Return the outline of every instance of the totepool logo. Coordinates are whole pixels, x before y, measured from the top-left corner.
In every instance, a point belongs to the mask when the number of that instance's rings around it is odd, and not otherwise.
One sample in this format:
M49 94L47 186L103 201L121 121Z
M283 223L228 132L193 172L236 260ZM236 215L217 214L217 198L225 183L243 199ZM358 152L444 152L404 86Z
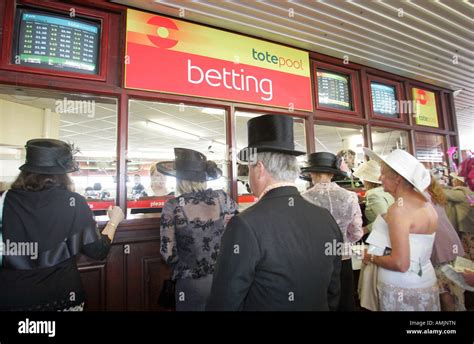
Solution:
M271 54L267 51L263 52L260 52L253 48L252 49L252 56L254 60L265 62L278 65L279 68L285 67L303 70L302 59L298 60L294 60L287 58Z
M179 42L176 40L168 38L170 34L170 30L179 30L175 23L171 20L167 18L155 16L151 18L147 21L147 24L152 25L157 27L156 31L156 35L147 35L151 42L156 46L161 48L168 49L173 47Z

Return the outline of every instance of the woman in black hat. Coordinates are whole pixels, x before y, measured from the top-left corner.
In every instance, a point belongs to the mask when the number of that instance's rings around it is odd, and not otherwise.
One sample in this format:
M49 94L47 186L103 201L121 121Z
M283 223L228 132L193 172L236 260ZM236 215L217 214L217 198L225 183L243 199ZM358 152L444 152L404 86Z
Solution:
M8 191L2 196L3 214L0 229L3 239L4 247L2 259L0 263L0 309L28 311L45 310L83 310L85 296L76 262L76 254L83 253L94 259L105 259L110 248L117 227L124 216L122 210L118 207L111 208L108 213L110 220L103 231L99 233L93 215L84 197L72 191L73 185L67 173L78 171L78 165L73 158L73 148L65 142L52 139L36 139L26 142L26 163L20 167L21 172Z
M307 166L301 169L303 173L310 173L314 186L302 194L307 200L330 211L337 223L342 233L344 244L342 252L341 285L341 297L338 310L347 310L351 311L355 310L353 282L353 276L351 258L350 244L359 241L363 235L362 224L362 216L358 200L357 194L340 187L335 182L331 182L335 175L344 177L345 173L340 170L342 159L331 153L327 152L316 152L308 155L308 162Z
M210 292L214 270L220 247L221 237L230 218L237 213L236 203L222 190L207 189L207 181L220 178L222 173L215 163L207 160L205 156L199 152L193 150L181 148L175 148L175 160L157 163L156 167L158 171L166 175L176 177L177 197L166 202L161 217L161 253L167 262L172 268L172 278L176 283L175 293L176 299L176 311L204 311L207 299Z

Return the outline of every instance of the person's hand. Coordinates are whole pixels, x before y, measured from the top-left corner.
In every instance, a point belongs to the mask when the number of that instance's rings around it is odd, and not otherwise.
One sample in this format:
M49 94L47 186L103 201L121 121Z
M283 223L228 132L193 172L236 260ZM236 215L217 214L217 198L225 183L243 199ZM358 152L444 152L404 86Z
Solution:
M124 218L124 214L121 208L117 206L111 207L113 206L110 206L107 212L107 214L111 222L118 226L118 225Z
M474 287L474 272L473 272L469 270L464 270L464 272L462 274L464 279L467 284L473 287Z
M366 247L363 252L362 261L362 263L366 265L370 263L371 262L370 257L371 259L371 255L369 253L368 255L368 250Z

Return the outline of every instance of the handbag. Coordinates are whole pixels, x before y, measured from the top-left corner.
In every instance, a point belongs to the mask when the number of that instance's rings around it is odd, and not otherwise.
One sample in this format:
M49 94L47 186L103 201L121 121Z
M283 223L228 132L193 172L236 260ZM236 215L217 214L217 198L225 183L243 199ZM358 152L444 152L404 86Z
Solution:
M158 305L164 308L173 309L176 307L175 292L175 288L176 282L171 279L167 279L163 281L163 283L162 288L159 295L158 300Z

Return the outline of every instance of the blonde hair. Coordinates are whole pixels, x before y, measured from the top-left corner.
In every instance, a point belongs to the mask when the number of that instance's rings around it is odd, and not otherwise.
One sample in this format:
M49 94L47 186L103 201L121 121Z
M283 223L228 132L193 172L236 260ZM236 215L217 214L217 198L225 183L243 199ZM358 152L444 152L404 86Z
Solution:
M176 190L178 195L183 195L181 194L203 191L207 189L207 182L199 182L187 180L176 178Z
M363 183L367 191L371 189L377 188L377 187L381 186L380 184L371 182L366 180L364 180Z
M150 176L151 176L157 171L156 164L157 163L153 163L150 167L149 172Z
M447 204L447 200L444 194L443 188L442 187L436 179L432 173L431 175L431 182L429 186L426 191L430 194L432 202L436 204L441 206L445 206Z

